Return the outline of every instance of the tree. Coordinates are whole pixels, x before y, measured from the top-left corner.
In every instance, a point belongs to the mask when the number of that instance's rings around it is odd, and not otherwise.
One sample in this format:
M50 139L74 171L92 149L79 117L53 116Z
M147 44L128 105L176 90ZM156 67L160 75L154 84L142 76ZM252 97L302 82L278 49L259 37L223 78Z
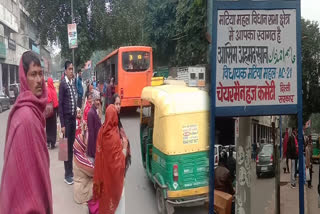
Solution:
M30 17L38 29L40 37L41 45L46 45L50 42L56 41L58 39L61 45L61 52L63 57L71 59L71 49L69 49L68 43L67 24L71 24L71 2L66 0L26 0L26 6L30 14ZM88 13L89 0L74 0L74 20L77 25L78 41L78 47L75 51L75 62L78 67L82 66L89 57L91 56L93 44L92 33L90 33L91 26L90 25Z
M303 92L303 122L305 123L310 117L312 113L320 113L320 102L318 96L320 92L319 81L320 69L319 71L320 60L319 55L320 57L320 35L319 26L318 22L312 22L308 20L302 19L302 70L303 82L302 86Z
M206 6L204 0L186 0L184 1L179 1L177 8L176 23L176 32L177 36L173 39L178 41L177 42L175 57L175 61L177 65L185 65L207 64L207 53L208 43L206 39L205 34L207 30L206 23Z
M148 0L146 14L144 23L145 27L146 37L148 44L153 47L155 63L159 65L168 65L169 63L174 61L174 56L176 44L176 41L171 39L175 36L176 20L176 9L178 4L178 0Z

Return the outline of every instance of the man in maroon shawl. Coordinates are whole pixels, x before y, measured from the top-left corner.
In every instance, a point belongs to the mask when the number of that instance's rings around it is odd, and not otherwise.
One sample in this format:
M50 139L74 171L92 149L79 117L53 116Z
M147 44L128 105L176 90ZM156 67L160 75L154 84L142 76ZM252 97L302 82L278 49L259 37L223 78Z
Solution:
M46 144L45 121L44 112L47 102L47 93L42 70L39 58L31 51L27 51L22 56L19 68L19 75L21 90L15 104L12 109L8 120L4 158L4 165L2 175L0 197L0 214L17 214L42 213L53 214L52 201L52 194L49 170L50 160Z

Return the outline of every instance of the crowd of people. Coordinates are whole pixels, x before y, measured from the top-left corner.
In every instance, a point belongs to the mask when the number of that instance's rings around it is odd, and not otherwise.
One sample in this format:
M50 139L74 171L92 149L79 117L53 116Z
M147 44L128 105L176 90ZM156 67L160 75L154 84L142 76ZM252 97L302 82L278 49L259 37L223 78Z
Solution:
M294 188L296 187L296 179L299 172L299 160L298 156L299 152L298 141L298 136L297 129L293 128L289 136L289 131L287 128L286 130L283 143L284 143L283 154L283 159L284 157L286 163L284 167L283 166L284 172L285 173L290 173L289 164L289 159L291 162L291 187ZM303 148L304 152L303 161L302 167L303 165L304 181L302 181L306 184L307 183L309 188L312 188L312 175L313 171L312 162L312 139L311 135L303 137L304 146ZM307 177L307 173L309 174Z
M78 203L86 203L91 213L124 213L124 181L126 172L131 162L130 144L120 121L121 97L114 93L113 78L106 84L103 91L99 89L99 85L94 79L91 85L88 81L85 92L84 90L80 71L75 79L72 62L66 61L64 75L60 83L58 96L54 87L52 78L48 78L46 86L40 61L37 55L30 51L26 51L22 56L19 69L19 76L21 87L20 94L10 113L7 128L3 170L1 182L0 205L0 213L53 213L51 180L49 171L50 161L48 149L55 149L57 138L57 122L59 117L63 138L67 139L68 151L67 159L64 163L64 182L70 185L74 184L74 200ZM102 116L105 111L105 118L102 124Z

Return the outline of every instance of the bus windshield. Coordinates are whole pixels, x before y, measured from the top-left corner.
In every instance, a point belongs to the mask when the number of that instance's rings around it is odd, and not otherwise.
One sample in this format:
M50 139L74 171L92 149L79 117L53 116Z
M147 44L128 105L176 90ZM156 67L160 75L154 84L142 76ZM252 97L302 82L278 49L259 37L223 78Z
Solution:
M124 52L122 55L122 65L124 70L128 72L139 72L146 71L150 66L150 54L149 52L141 51L135 51L131 52Z

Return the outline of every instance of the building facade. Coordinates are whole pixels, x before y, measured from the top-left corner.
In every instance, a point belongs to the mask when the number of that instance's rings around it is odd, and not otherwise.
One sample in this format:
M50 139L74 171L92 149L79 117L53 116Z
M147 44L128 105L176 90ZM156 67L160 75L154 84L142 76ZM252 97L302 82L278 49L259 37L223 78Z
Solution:
M18 68L22 54L27 50L31 50L38 54L46 76L49 75L52 63L50 53L45 47L40 47L39 37L35 26L31 20L30 15L24 6L25 4L23 0L0 0L0 92L3 92L9 96L10 87L19 83L19 75Z

